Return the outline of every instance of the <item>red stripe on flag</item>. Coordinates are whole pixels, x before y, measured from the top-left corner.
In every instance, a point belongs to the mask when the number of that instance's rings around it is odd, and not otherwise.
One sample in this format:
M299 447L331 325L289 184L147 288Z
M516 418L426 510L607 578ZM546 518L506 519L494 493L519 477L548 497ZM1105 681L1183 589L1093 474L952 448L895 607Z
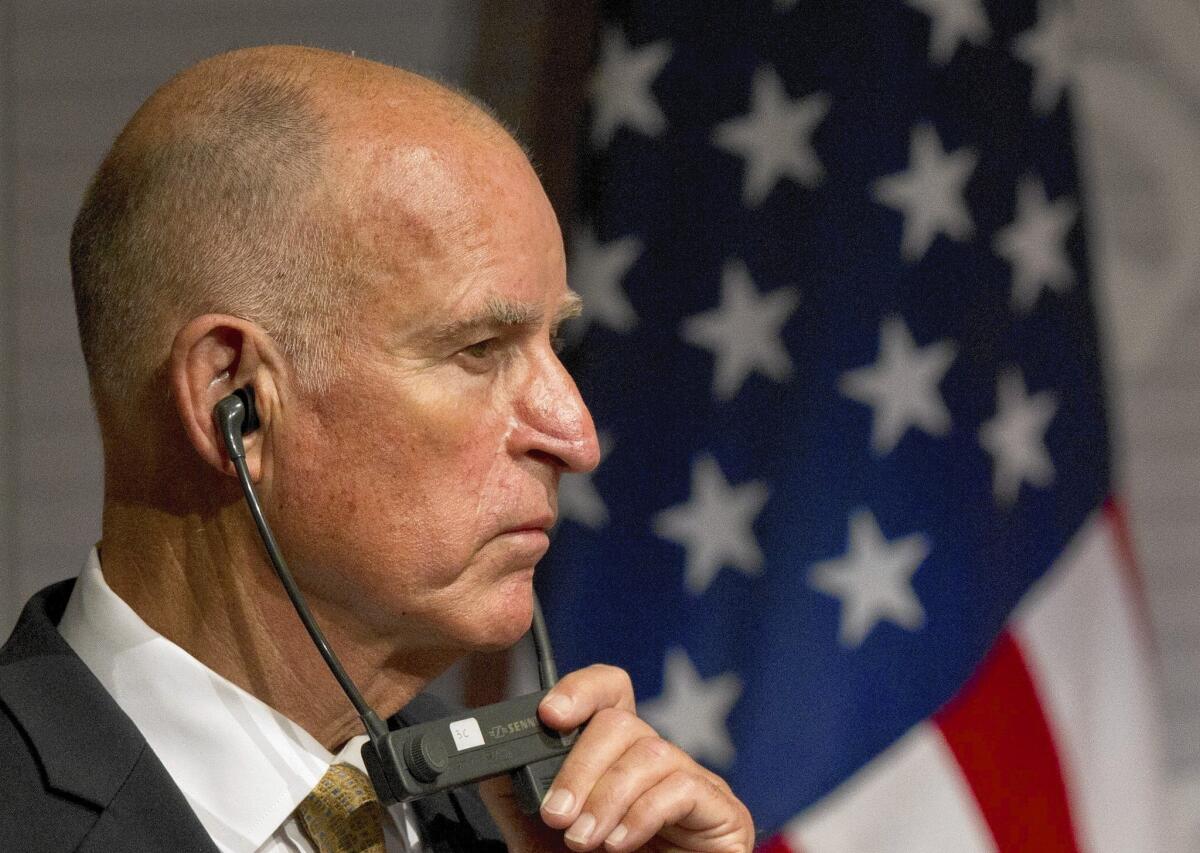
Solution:
M778 834L757 845L755 849L756 853L801 853L800 850L787 842L782 834Z
M1134 543L1123 504L1115 498L1109 497L1103 505L1103 513L1113 535L1123 570L1122 574L1129 589L1138 621L1138 626L1145 641L1152 650L1154 646L1152 633L1149 606Z
M934 718L964 774L1001 853L1037 851L1072 853L1078 850L1057 751L1023 655L1011 634L1003 633L970 681Z

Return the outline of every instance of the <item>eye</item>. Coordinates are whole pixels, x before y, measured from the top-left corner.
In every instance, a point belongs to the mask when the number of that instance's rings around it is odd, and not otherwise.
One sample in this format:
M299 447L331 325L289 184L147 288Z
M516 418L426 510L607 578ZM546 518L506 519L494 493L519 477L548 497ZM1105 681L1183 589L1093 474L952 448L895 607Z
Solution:
M455 353L455 360L466 370L473 373L485 373L491 371L497 364L501 354L501 340L495 336L477 341L462 348Z
M487 357L493 351L495 344L495 338L489 338L472 344L464 348L461 352L474 359L482 359Z

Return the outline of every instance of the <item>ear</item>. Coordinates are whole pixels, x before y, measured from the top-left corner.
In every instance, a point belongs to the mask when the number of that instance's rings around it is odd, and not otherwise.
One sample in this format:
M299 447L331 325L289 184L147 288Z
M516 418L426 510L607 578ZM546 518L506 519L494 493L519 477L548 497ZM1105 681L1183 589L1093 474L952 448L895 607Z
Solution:
M251 384L255 387L256 405L261 423L258 430L245 436L246 463L252 480L257 482L262 478L264 435L270 426L271 413L277 410L275 377L281 362L270 338L257 324L230 315L208 314L193 319L178 332L173 343L169 366L170 382L177 411L189 441L203 460L226 475L237 475L214 421L214 409L218 402L238 388Z

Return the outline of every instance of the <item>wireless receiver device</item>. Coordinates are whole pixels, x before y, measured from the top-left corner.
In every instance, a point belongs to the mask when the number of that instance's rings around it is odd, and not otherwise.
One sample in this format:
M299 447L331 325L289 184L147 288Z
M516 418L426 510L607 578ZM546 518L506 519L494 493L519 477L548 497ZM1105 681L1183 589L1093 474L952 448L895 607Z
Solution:
M214 417L269 558L291 602L322 657L361 718L369 739L361 751L375 791L383 803L406 802L503 774L511 774L518 803L527 814L535 813L577 736L577 732L561 734L542 724L536 715L539 702L557 680L551 645L539 603L534 599L532 634L538 660L540 691L431 722L390 730L368 705L334 653L307 606L281 554L252 485L246 463L242 436L259 427L252 386L247 386L222 399L214 409Z

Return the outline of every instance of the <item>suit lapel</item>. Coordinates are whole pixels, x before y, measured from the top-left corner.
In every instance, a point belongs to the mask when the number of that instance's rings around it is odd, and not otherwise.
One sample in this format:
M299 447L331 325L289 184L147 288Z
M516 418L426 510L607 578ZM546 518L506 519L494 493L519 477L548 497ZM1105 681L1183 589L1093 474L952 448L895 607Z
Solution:
M173 783L148 745L142 752L121 787L78 848L79 853L103 853L114 850L165 851L217 851L213 841L193 813L182 793Z
M145 743L135 726L117 707L107 692L58 633L55 624L70 593L70 584L53 586L28 603L0 660L0 697L26 732L44 770L48 786L102 808L110 802L134 766Z
M47 786L95 809L98 818L78 847L79 851L138 850L216 851L214 844L144 738L56 630L74 582L66 580L39 593L27 605L8 643L0 651L0 699L24 730L45 773ZM463 850L504 850L498 831L473 786L419 800L413 804L429 853L452 853ZM392 720L407 725L433 720L449 712L437 699L422 694Z
M182 795L130 719L120 709L55 628L74 584L66 580L41 592L28 602L12 635L0 655L0 699L22 728L45 774L46 786L94 808L99 814L85 844L92 844L92 837L110 840L92 849L199 850L215 849ZM142 838L147 843L113 842L117 838ZM187 838L187 844L174 844L177 838Z

